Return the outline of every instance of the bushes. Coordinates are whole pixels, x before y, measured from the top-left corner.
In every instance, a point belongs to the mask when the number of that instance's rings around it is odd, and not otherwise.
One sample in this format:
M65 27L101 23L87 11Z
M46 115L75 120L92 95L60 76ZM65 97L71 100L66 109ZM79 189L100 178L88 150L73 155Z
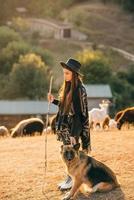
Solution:
M23 55L27 53L31 50L30 45L29 45L23 41L18 41L20 42L12 41L14 42L9 42L6 47L1 50L0 61L0 73L7 74L9 74L12 69L13 64L18 61L19 55Z
M81 70L84 75L84 82L88 84L109 84L111 87L113 95L113 102L115 103L114 108L115 110L119 110L126 107L131 106L133 105L134 93L134 88L133 90L134 82L134 78L133 80L134 74L134 65L130 66L128 71L116 71L118 72L113 71L110 65L111 61L111 58L110 61L106 59L104 55L100 52L98 51L84 50L77 55L78 60L82 63L82 68Z
M92 61L88 64L87 65L83 65L83 67L82 71L85 75L85 82L93 83L100 84L98 83L104 84L109 82L109 79L111 79L111 75L112 73L110 67L106 63L101 60L95 60L93 61Z
M16 32L12 29L9 28L5 26L1 26L0 29L0 47L1 49L7 46L9 42L16 41L20 41L21 40L21 36Z
M134 10L134 1L132 0L100 0L105 4L110 2L117 3L120 5L126 10L130 12L133 12Z
M127 77L127 81L134 86L134 64L133 64L131 65L130 65L128 70Z
M40 99L44 97L45 96L45 92L48 86L49 70L47 66L45 64L41 59L41 57L34 54L27 54L23 56L20 56L18 63L13 64L13 68L10 74L10 83L8 87L9 91L9 94L10 98L25 98L27 97L29 99ZM13 90L10 90L10 88L13 88Z
M48 81L50 69L48 66L51 66L53 63L53 58L49 51L41 48L42 47L36 47L23 40L18 33L6 27L1 27L0 30L0 84L0 88L1 92L0 95L0 99L13 99L20 98L39 99L44 97L46 92Z
M134 1L132 0L122 0L122 2L124 9L130 12L134 12Z
M1 51L0 58L0 73L4 74L8 74L12 69L13 64L17 62L19 58L20 55L24 55L28 53L34 53L41 56L42 60L48 65L51 66L53 63L53 61L51 53L47 50L43 49L39 47L32 46L29 44L23 41L17 41L19 42L14 41L9 43L8 44L5 48L4 47Z
M107 61L104 57L102 53L99 51L84 50L84 51L80 53L77 55L78 59L82 64L82 72L85 76L84 77L84 82L87 83L92 83L97 84L102 83L100 84L107 83L108 83L111 78L112 72L112 71Z

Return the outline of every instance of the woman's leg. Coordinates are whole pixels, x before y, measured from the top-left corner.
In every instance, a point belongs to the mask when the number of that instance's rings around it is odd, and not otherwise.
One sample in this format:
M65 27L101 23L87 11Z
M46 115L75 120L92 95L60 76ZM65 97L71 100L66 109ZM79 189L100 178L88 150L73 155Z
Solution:
M58 188L62 191L67 190L72 188L72 179L68 174L66 178L62 183L61 182L58 186Z
M64 181L58 184L58 187L61 191L71 189L72 187L72 179L68 174ZM62 139L63 145L69 145L70 143L70 137L68 129L63 129L60 133L60 135Z

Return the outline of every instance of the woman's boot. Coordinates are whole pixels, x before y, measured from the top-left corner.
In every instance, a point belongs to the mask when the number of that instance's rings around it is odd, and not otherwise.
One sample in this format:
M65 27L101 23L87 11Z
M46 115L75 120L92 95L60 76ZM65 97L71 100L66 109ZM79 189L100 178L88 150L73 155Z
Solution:
M66 179L64 180L66 181L64 181L59 184L58 183L58 187L61 191L71 189L72 185L72 178L68 175Z

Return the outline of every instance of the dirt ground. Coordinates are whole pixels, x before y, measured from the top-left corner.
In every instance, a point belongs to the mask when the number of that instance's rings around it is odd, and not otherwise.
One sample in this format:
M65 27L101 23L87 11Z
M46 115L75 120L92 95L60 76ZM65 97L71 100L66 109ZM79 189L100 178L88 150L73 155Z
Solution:
M47 164L48 164L46 176L45 178L45 167L44 169L45 164L44 160L45 156L45 136L40 136L17 138L16 139L10 138L1 138L0 141L0 200L61 200L65 193L60 192L57 188L57 184L64 179L65 175L65 167L60 157L59 150L61 143L56 141L55 135L48 135ZM134 191L133 193L134 185L134 130L128 131L126 130L122 131L116 131L94 132L91 133L92 145L92 150L91 154L92 156L108 165L116 174L119 181L122 187L107 193L98 193L94 194L87 198L82 195L78 195L77 199L86 200L88 199L93 200L134 200Z

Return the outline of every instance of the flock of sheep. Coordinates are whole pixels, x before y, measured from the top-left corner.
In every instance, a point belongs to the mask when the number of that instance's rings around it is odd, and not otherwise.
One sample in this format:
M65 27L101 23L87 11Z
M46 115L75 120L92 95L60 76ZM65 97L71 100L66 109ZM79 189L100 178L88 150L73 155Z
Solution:
M96 130L99 125L99 127L100 130L109 129L118 128L120 130L122 126L122 125L127 123L129 124L134 123L134 107L131 107L120 111L115 115L114 119L111 119L109 115L107 114L108 112L109 101L103 101L100 105L99 103L100 108L93 108L93 109L89 111L89 120L90 128L94 130Z
M93 108L93 109L89 111L89 128L93 130L98 130L113 129L118 128L119 130L122 128L123 124L134 124L134 107L131 107L120 111L115 115L114 119L111 119L109 115L107 113L109 102L106 101L101 104L100 103L100 108ZM43 133L55 133L56 131L55 125L56 115L50 117L48 126L45 129L45 124L41 119L37 118L31 118L20 121L12 130L11 128L11 134L9 131L5 126L0 126L0 136L8 136L15 137L29 135L33 135L36 133L40 134L41 135Z
M44 129L44 123L41 119L37 118L28 118L30 119L26 119L19 122L15 127L10 130L10 133L9 130L4 126L0 126L0 136L7 136L11 135L11 137L23 136L28 135L32 135L36 133L37 132L41 135Z

